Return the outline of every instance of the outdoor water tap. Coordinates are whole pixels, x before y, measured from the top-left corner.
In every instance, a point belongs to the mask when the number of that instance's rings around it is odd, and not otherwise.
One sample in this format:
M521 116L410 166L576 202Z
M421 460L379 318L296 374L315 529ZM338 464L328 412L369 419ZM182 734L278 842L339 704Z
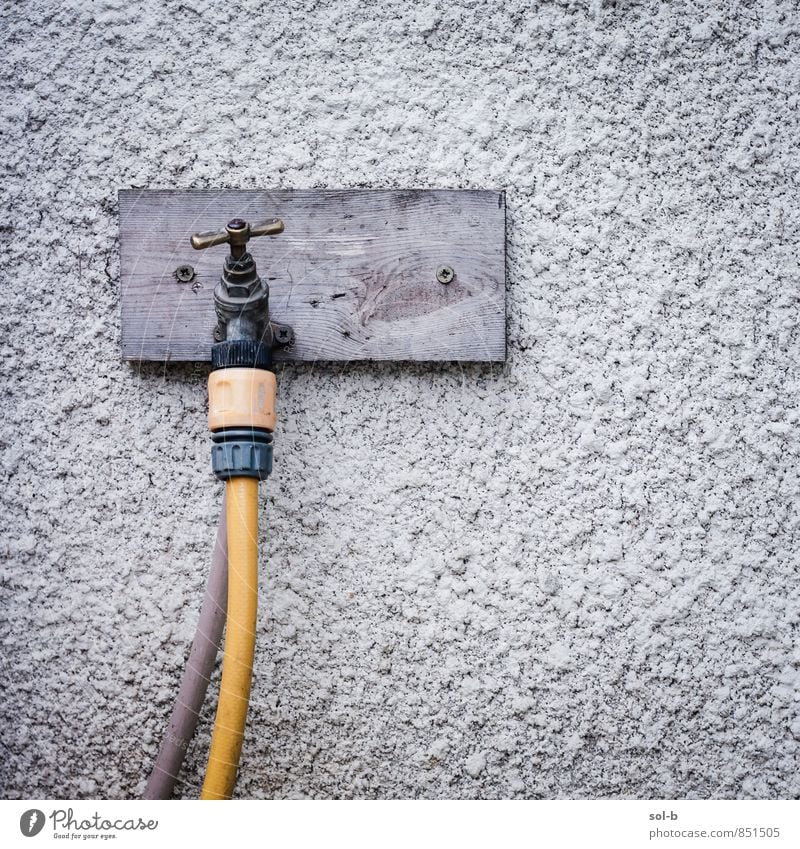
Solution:
M230 253L225 259L221 278L214 291L214 301L218 322L214 337L217 342L212 349L212 363L214 368L236 366L272 368L272 353L275 348L285 347L293 341L292 327L271 321L269 314L269 287L258 275L254 258L246 249L250 238L283 233L284 225L280 219L273 219L254 225L240 218L230 220L223 231L194 234L191 238L191 246L198 250L225 244L230 245Z
M253 237L280 234L284 229L283 221L276 218L253 226L241 218L233 218L222 231L196 234L191 237L191 245L198 250L225 244L230 245L230 253L225 259L221 278L214 290L214 303L218 321L212 353L212 366L208 381L209 401L209 426L212 433L212 470L217 477L226 481L236 478L266 479L272 468L272 436L276 422L275 404L277 385L273 367L273 349L291 344L293 336L290 326L271 322L269 312L269 286L258 275L254 258L247 250L247 243Z

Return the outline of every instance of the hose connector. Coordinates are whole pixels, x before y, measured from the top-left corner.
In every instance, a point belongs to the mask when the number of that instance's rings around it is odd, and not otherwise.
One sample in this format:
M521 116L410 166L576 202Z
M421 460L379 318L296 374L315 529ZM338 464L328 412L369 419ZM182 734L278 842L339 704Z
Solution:
M251 477L264 481L272 471L273 433L277 423L276 408L277 383L274 372L259 368L242 367L217 369L210 373L208 382L209 404L209 427L212 432L212 471L221 480L228 480L234 477Z

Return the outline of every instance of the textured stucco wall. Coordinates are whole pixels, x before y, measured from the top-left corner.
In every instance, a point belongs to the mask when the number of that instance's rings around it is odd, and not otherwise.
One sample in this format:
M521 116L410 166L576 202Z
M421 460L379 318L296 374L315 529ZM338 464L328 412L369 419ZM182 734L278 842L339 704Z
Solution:
M800 625L798 483L798 9L794 3L451 1L419 6L405 2L228 3L31 0L2 5L2 350L3 447L0 714L0 791L5 796L131 797L140 793L169 710L200 603L222 489L209 475L204 367L131 367L119 362L117 189L123 187L507 187L509 212L509 359L504 367L324 365L282 370L275 475L262 490L262 584L254 694L237 793L245 797L445 797L568 796L787 797L800 795ZM208 705L179 790L195 796L205 762L212 711Z

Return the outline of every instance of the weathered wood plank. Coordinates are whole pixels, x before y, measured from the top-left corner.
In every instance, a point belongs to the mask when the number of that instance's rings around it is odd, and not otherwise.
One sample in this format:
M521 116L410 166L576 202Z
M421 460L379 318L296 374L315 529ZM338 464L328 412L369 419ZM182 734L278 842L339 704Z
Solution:
M237 215L253 222L275 216L285 220L284 234L252 240L249 247L270 287L270 311L274 320L293 325L296 342L278 358L291 361L345 360L496 361L505 360L505 200L503 192L466 190L279 190L125 191L119 193L121 254L122 350L124 359L168 361L209 360L215 323L212 293L221 272L226 246L195 252L188 243L192 232L217 230ZM192 283L179 283L174 274L179 265L192 265L197 273ZM436 270L445 264L455 269L455 279L446 286L436 280Z

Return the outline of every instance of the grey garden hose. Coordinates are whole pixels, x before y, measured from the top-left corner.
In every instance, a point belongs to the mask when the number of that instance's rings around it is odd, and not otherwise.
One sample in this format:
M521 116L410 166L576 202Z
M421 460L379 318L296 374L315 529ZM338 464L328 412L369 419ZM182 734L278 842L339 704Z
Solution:
M211 569L197 627L178 695L153 768L145 789L144 799L170 799L189 744L194 734L211 675L213 671L226 618L228 574L226 501L224 497L212 559Z

